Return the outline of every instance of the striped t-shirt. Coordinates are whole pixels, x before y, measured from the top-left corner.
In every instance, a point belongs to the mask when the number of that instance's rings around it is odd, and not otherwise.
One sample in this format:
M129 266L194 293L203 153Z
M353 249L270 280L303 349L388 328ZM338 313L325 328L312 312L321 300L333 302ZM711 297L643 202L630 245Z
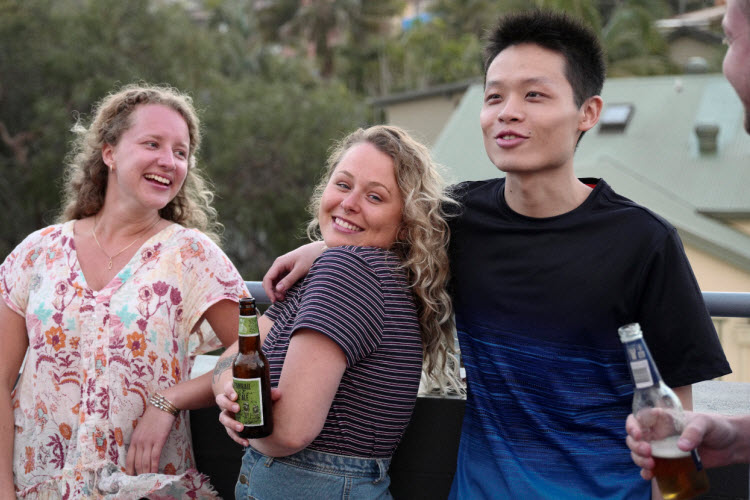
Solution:
M409 421L415 402L421 375L422 345L415 304L403 270L398 268L400 262L393 252L379 248L346 246L327 249L315 263L303 282L290 289L285 300L270 307L266 314L274 323L262 347L269 361L273 387L277 385L292 333L302 328L309 328L328 336L338 344L345 353L347 366L321 432L308 448L313 450L344 455L371 458L389 458L393 453Z

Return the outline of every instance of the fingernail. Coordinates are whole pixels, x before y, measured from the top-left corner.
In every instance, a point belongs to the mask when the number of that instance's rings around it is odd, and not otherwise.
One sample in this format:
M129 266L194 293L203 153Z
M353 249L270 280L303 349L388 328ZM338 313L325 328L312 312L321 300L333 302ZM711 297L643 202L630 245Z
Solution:
M678 447L684 450L692 449L693 448L693 444L690 440L681 437L678 441Z

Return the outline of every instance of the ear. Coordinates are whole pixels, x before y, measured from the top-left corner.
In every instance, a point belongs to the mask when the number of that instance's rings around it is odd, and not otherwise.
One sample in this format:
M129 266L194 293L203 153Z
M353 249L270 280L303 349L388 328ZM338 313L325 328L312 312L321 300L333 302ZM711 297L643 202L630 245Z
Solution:
M402 241L404 241L407 236L407 229L404 225L402 220L399 226L400 226L398 231L397 238L397 242Z
M583 104L580 109L580 113L578 129L583 132L587 131L594 127L598 123L603 106L603 101L601 97L597 95L588 98Z
M102 144L102 159L106 165L111 167L114 161L113 154L114 156L114 147L107 143Z

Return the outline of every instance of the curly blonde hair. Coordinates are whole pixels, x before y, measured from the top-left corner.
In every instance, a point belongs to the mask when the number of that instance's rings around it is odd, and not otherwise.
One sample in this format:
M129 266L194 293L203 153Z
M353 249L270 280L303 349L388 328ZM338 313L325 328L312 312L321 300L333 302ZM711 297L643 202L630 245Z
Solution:
M103 98L95 105L91 124L87 127L77 123L73 130L77 136L69 155L64 176L63 203L59 218L60 222L92 216L98 213L104 204L109 172L102 158L102 149L104 144L116 145L124 132L132 126L131 116L139 105L156 104L167 106L180 114L187 124L190 142L188 170L183 186L178 193L159 213L162 218L178 223L186 227L198 229L218 243L220 226L216 219L217 211L211 205L214 195L207 180L196 166L196 156L201 143L200 122L190 96L172 87L138 83L127 85Z
M451 301L446 289L449 278L449 263L447 251L449 231L444 208L455 202L444 193L445 184L426 147L415 140L405 130L394 126L379 125L364 129L358 129L334 145L328 158L325 171L314 192L308 208L312 218L307 227L308 236L312 239L320 239L318 213L323 192L335 168L349 149L360 143L369 143L392 159L398 184L404 205L398 239L391 249L398 255L405 269L416 300L423 344L423 370L429 382L445 388L448 384L456 388L457 363L451 363L455 358L455 328Z

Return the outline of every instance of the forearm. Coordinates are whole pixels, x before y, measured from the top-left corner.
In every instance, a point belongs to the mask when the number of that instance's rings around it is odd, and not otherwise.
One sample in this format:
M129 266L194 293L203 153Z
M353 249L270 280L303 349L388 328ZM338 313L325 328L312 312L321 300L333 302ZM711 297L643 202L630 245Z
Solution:
M217 396L223 393L226 385L226 382L232 379L232 364L237 353L238 347L236 342L223 352L217 361L212 374L211 383L214 396Z
M215 404L214 396L211 387L211 373L206 373L196 378L182 382L159 392L175 406L181 410L192 410L211 406Z

